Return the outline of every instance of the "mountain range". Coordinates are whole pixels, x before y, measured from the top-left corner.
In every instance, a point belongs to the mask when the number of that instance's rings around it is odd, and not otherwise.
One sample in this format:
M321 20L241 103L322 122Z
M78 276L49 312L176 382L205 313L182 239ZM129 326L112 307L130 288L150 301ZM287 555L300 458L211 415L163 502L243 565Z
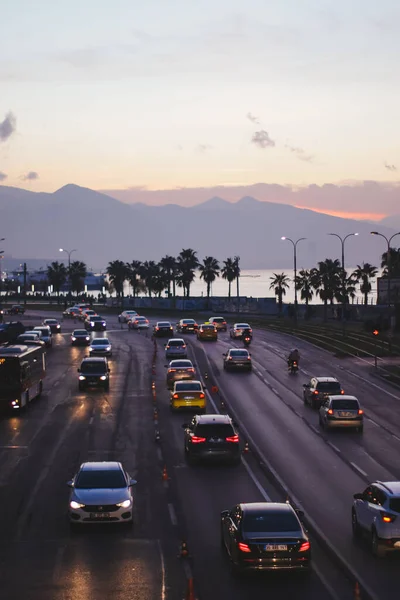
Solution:
M71 260L83 260L92 270L104 269L110 260L158 260L166 254L175 256L184 248L194 248L202 260L207 254L221 261L230 256L239 255L243 269L291 269L293 265L293 245L280 239L282 235L296 240L301 237L308 238L297 246L297 268L309 268L328 257L341 258L341 247L339 239L326 235L331 232L343 236L356 231L360 235L346 240L346 264L351 267L364 261L379 265L382 252L386 249L385 240L370 236L371 229L377 229L388 237L397 231L395 218L389 217L378 224L337 217L288 205L270 202L261 202L251 197L245 197L234 204L218 197L188 208L177 205L150 206L140 203L130 205L104 194L69 183L53 193L37 193L17 188L0 186L0 236L7 239L2 243L5 254L5 270L8 256L35 259L48 256L48 261L65 259L67 254L60 255L59 248L78 249L72 255Z

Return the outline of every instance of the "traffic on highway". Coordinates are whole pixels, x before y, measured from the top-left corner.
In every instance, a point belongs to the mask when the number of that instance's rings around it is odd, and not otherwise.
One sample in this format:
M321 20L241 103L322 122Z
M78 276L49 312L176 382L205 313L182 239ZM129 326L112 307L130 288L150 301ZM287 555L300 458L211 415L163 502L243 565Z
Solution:
M400 552L400 473L399 390L371 376L362 359L338 359L326 351L291 336L255 327L227 315L204 315L204 320L140 315L134 311L105 315L82 304L61 313L29 310L18 316L20 326L8 327L9 337L0 344L0 537L1 543L0 598L46 600L78 599L215 600L271 597L346 600L353 598L381 600L397 597Z

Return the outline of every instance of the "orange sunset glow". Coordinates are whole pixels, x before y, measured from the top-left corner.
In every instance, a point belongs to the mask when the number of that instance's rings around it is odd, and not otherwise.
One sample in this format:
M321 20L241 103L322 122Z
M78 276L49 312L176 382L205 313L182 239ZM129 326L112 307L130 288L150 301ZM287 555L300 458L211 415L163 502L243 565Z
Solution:
M386 213L379 213L349 212L335 211L327 209L295 205L299 209L311 210L315 212L326 214L337 217L342 218L360 220L364 220L379 221L387 216Z

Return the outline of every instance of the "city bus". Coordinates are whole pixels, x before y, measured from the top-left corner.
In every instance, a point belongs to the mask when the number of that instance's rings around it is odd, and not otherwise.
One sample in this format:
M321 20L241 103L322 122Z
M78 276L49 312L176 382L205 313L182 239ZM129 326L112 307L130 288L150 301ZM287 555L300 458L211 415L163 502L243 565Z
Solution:
M43 346L28 346L20 344L14 344L12 345L0 347L0 408L20 409L26 407L31 400L41 395L43 387L43 382L46 372L45 350Z

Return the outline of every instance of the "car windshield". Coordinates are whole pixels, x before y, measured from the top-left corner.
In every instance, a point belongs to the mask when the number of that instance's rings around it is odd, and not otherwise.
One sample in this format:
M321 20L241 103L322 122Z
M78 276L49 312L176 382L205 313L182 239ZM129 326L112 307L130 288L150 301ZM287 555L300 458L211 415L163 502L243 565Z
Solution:
M184 342L180 340L171 340L168 345L171 347L179 347L184 345Z
M213 438L224 438L233 436L235 432L234 431L232 426L228 424L201 424L197 425L196 430L196 435L200 437Z
M244 514L243 525L243 531L248 533L267 532L282 532L299 531L299 524L297 519L292 512L284 511L285 512L268 510L268 511L256 513L251 512Z
M105 338L97 338L99 339L94 339L91 344L93 346L98 346L109 345L109 340Z
M82 364L81 369L82 372L90 374L91 373L105 373L106 371L106 366L104 362L89 362L89 361Z
M236 357L245 357L249 356L248 352L244 350L232 350L230 353L231 356Z
M102 317L98 316L91 316L90 319L91 321L96 322L103 321Z
M47 319L45 322L50 325L52 324L56 324L58 323L56 319Z
M400 498L392 498L391 500L390 498L389 505L390 509L395 512L400 513Z
M97 470L82 470L79 474L75 483L75 488L80 489L105 489L126 488L127 486L123 473L119 470L103 470L105 471Z
M332 403L332 408L336 410L358 410L359 406L357 400L341 399L339 400L333 400Z
M334 394L335 393L340 393L341 389L341 385L337 382L318 382L317 386L317 390L326 393Z
M239 328L243 329L244 328L250 328L250 326L248 324L244 323L240 323L239 325L238 323L236 327Z
M170 368L193 368L192 362L189 360L181 360L179 361L172 361L170 364Z
M76 330L71 334L74 336L85 336L85 338L88 334L89 333L85 330Z
M175 388L177 392L188 391L202 391L202 387L200 383L184 382L180 382L175 384Z

